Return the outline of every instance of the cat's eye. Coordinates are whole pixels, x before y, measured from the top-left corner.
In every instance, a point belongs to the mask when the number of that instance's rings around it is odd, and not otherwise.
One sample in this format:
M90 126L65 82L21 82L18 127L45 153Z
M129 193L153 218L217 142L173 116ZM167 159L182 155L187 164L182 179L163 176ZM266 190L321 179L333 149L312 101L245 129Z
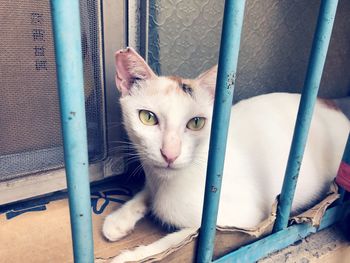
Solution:
M205 124L205 120L207 120L203 117L196 117L192 118L187 124L186 127L191 130L196 131L197 131L203 128Z
M158 124L158 120L156 116L153 112L145 110L140 110L139 113L139 118L141 122L145 125L151 126L156 125Z

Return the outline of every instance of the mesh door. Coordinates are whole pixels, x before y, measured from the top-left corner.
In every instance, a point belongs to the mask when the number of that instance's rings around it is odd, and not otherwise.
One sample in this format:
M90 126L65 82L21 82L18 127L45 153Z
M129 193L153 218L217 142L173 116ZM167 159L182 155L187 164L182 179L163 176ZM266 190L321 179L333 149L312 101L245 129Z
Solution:
M32 173L63 167L63 154L56 77L56 73L49 1L33 1L29 0L13 1L6 1L0 0L0 17L2 24L0 31L0 152L0 181L6 180ZM81 1L81 20L86 104L90 162L104 158L104 113L102 80L101 73L99 7L99 1Z

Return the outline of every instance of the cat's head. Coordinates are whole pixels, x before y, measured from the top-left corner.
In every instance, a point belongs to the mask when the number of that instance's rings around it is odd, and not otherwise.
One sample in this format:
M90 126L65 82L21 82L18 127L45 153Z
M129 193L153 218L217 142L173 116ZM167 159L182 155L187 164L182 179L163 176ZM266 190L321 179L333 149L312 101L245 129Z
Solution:
M169 77L157 76L142 58L131 48L119 51L115 54L116 72L116 83L121 95L120 101L122 109L124 125L131 140L135 145L142 162L155 169L165 169L169 171L181 169L191 165L203 165L206 159L210 131L213 102L215 90L216 74L216 66L194 79L184 79L177 77Z

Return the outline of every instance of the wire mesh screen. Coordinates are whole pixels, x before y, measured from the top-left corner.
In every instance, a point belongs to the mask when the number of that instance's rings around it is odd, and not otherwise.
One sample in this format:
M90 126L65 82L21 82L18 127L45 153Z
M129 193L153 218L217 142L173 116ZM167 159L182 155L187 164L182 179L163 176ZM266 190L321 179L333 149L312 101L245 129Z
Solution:
M285 1L271 0L247 0L246 4L242 39L239 60L235 94L234 99L238 100L260 94L275 91L300 92L303 84L319 7L321 1L317 0L304 1L300 0ZM157 0L150 0L149 11L148 42L148 60L154 70L163 75L175 74L187 77L194 77L208 68L217 63L221 29L224 1L207 0L203 1L193 0L189 1ZM350 30L349 23L350 1L340 1L320 91L321 96L334 97L350 94L350 75L348 71L350 64Z
M0 31L0 95L0 182L27 174L63 167L63 154L56 77L54 50L49 1L33 1L29 0L13 1L6 1L0 0L0 17L2 24ZM82 39L88 133L89 147L89 157L91 161L100 159L104 153L104 115L102 79L101 74L99 8L98 1L81 1Z

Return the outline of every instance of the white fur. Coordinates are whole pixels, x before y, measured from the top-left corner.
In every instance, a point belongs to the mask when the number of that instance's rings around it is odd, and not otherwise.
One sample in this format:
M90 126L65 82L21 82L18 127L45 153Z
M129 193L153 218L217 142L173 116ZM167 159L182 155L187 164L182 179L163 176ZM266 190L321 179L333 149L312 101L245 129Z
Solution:
M164 250L182 239L200 225L202 211L213 98L207 88L201 88L201 76L195 80L187 82L193 87L192 97L178 88L176 81L165 77L153 77L135 84L137 88L130 89L129 94L122 97L121 102L125 127L131 140L135 144L146 174L146 184L144 190L121 208L106 218L103 232L106 237L113 241L122 237L132 230L135 224L148 210L147 205L152 212L165 223L187 230L178 234L172 234L151 245L123 253L112 262L119 262L146 257ZM272 203L280 192L293 132L300 95L281 93L273 93L252 98L238 103L232 108L217 225L221 226L254 227L269 215ZM333 109L319 101L316 105L293 204L293 214L309 207L324 195L336 173L350 128L350 122L342 113ZM169 167L160 152L163 142L169 133L173 133L181 142L181 154ZM153 126L146 126L140 122L138 115L140 109L150 110L157 115L160 124ZM195 116L205 117L208 121L201 131L192 131L186 128L186 123Z

